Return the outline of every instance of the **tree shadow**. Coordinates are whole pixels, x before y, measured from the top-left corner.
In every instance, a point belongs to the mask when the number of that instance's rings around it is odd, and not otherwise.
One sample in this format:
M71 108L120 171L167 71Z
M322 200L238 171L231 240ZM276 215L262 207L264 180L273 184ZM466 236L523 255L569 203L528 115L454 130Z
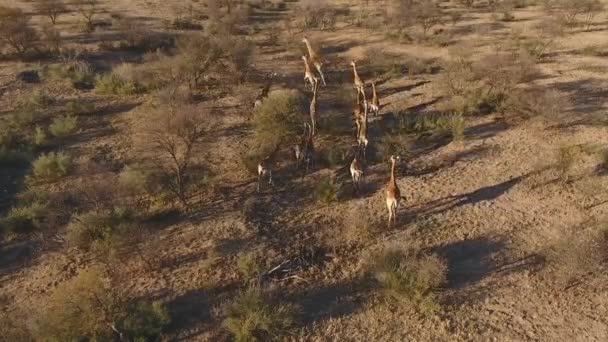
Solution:
M478 282L490 274L494 270L496 266L493 261L497 254L503 251L505 247L505 242L501 239L494 239L485 237L459 241L436 247L431 250L446 260L448 267L447 282L447 286L452 289L459 289Z
M511 126L505 121L501 120L497 120L492 122L487 123L483 123L475 126L469 127L465 130L464 134L467 138L474 139L486 139L494 136L499 133L507 130Z
M341 282L327 286L304 289L289 296L289 300L293 302L299 306L301 310L301 316L302 322L306 325L311 326L318 322L333 318L345 317L351 315L360 309L366 298L366 294L371 286L360 279L350 282Z

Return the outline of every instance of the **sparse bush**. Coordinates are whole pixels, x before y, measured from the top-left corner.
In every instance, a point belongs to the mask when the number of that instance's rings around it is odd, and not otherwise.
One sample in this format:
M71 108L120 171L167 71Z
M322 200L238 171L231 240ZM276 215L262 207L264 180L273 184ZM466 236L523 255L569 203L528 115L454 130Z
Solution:
M95 103L90 101L77 99L79 100L69 101L66 105L66 110L72 115L84 115L91 114L96 111Z
M349 242L354 242L365 243L370 241L373 236L373 227L370 216L366 215L363 206L361 205L355 207L344 217L343 226L343 232L341 235Z
M42 146L46 145L48 141L48 137L46 132L42 127L38 126L36 126L32 140L36 146Z
M560 180L565 183L569 181L571 177L571 173L576 163L579 159L581 155L579 146L563 146L558 149L556 158L555 167L559 175Z
M374 254L369 261L369 271L378 282L387 296L393 300L414 304L421 313L431 314L439 310L438 305L435 301L433 291L446 281L447 267L445 262L435 255L426 255L414 248L400 247L395 246L386 248Z
M236 39L231 41L229 45L226 49L229 59L233 66L239 83L243 82L250 68L251 60L254 51L254 47L253 43L248 40L244 39Z
M56 181L65 176L68 175L72 167L72 161L70 156L62 152L51 152L49 153L40 155L32 164L32 181L37 182L51 182Z
M258 287L250 287L237 295L234 299L224 307L224 311L226 318L223 325L234 335L235 342L243 342L261 340L265 340L278 337L294 326L295 322L294 318L295 308L293 305L283 304L275 304L271 302L269 296Z
M22 56L34 49L39 38L37 33L29 24L29 17L21 9L2 6L0 6L0 45L0 49L3 45L9 47L16 53Z
M59 15L65 13L68 9L63 0L40 0L35 3L35 8L39 13L48 17L51 21L54 26Z
M237 268L243 279L247 283L255 282L265 269L265 265L266 265L263 253L259 250L254 250L239 255L237 262Z
M6 216L0 219L0 231L17 234L27 233L42 229L44 226L44 221L48 214L48 209L45 203L32 203L27 205L12 208L7 214Z
M574 26L577 22L578 17L583 16L583 22L586 26L587 31L589 29L594 18L598 14L603 10L604 6L602 2L598 0L556 0L553 6L560 10L560 14L567 26Z
M402 157L402 158L410 155L410 144L409 139L406 134L400 133L395 134L389 134L384 136L381 140L377 147L380 158L385 161L392 155L398 155Z
M131 341L159 341L164 328L170 323L170 317L165 307L159 302L154 302L150 303L144 302L138 302L128 306L126 316L119 324L119 330L127 336Z
M301 25L306 29L312 28L329 29L333 28L335 24L335 18L336 14L334 9L328 4L326 0L303 0L305 1L300 1L298 14L298 18L303 18Z
M331 177L325 177L319 181L315 189L315 195L318 201L327 204L337 201L338 197L339 186L335 182Z
M56 117L53 121L49 127L50 133L56 138L61 140L74 133L77 129L77 118L73 116L62 116L60 117Z
M94 87L95 78L90 64L82 61L69 61L62 64L58 64L52 65L45 69L45 76L52 79L62 80L66 79L69 80L73 87L77 89L89 89Z
M89 32L93 31L94 27L94 17L100 12L99 5L99 0L75 0L72 5L74 6L76 10L82 17L84 21L85 29L88 33Z
M338 146L333 146L328 150L326 159L330 167L339 167L344 166L348 162L347 160L348 150L344 148L342 148Z
M200 34L191 34L184 37L177 42L178 55L174 59L172 63L178 72L173 73L178 75L188 83L191 89L194 89L201 85L206 75L217 66L224 52L223 48L218 41L208 36ZM235 56L235 60L239 60L239 57ZM247 61L249 56L245 56ZM169 63L167 67L172 66Z
M286 143L294 139L298 135L301 130L301 124L306 108L304 96L300 93L296 91L281 90L270 93L268 98L254 111L254 121L256 140L263 146L275 146Z
M209 112L188 104L178 103L166 103L151 110L147 117L138 124L138 133L136 137L136 148L141 152L141 156L152 164L163 176L166 189L179 199L183 206L188 207L188 192L194 176L190 173L196 146L213 127Z
M41 35L41 39L45 46L47 51L52 54L53 53L58 54L61 50L63 42L63 38L59 30L55 26L48 24L42 26Z
M131 211L116 208L108 212L98 211L92 211L72 217L67 229L67 240L71 245L86 251L93 250L99 247L107 247L103 245L111 244L113 249L118 251L128 243L130 242L136 228L134 222Z
M107 74L101 75L96 78L96 88L99 93L109 95L121 95L125 96L132 95L139 93L142 91L141 87L134 83L133 82L124 80L114 73Z
M433 1L414 0L407 1L393 0L388 9L389 13L387 19L394 29L398 30L399 37L411 37L408 29L415 25L419 26L421 30L421 39L425 40L430 29L440 23L443 16L443 12L439 6Z
M155 178L152 172L143 169L135 168L127 166L123 169L119 175L118 181L121 188L127 192L127 193L136 195L139 194L150 193L154 191L158 191L158 185L154 178Z
M123 313L123 300L119 294L118 289L112 286L99 268L91 268L81 272L74 278L56 287L52 292L47 304L38 317L36 336L38 340L44 340L51 339L59 341L100 340L111 340L113 335L111 327Z
M606 259L606 246L608 246L608 241L606 241L606 231L594 226L587 230L585 227L576 227L564 234L560 234L556 241L552 242L548 249L543 253L548 267L544 272L546 279L550 280L558 287L563 288L571 286L579 282L584 281L584 277L588 277L594 272L600 271Z

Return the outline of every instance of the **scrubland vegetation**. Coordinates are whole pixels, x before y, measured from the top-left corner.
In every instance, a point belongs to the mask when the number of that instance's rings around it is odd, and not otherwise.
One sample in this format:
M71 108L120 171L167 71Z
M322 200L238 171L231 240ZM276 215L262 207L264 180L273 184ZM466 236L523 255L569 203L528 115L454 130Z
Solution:
M383 0L193 0L137 3L124 0L20 0L0 5L0 286L0 341L150 341L451 340L603 340L606 331L605 284L608 241L606 227L608 136L605 114L606 48L600 37L607 31L605 0ZM392 156L398 156L393 175L400 190L396 222L387 226L386 201ZM326 75L327 85L305 88L303 56L309 57L312 76ZM372 81L378 89L379 115L370 111ZM317 102L318 133L309 129L313 97ZM354 157L360 164L362 181L356 188L351 176ZM368 102L362 103L353 86L360 76Z

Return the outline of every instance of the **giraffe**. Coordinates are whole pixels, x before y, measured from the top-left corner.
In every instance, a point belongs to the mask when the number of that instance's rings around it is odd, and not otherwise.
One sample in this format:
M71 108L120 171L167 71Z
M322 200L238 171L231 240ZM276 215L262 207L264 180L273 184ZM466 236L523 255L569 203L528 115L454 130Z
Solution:
M371 103L368 104L369 108L369 112L371 112L374 116L378 116L380 108L380 104L379 99L377 94L375 82L371 82L372 88L372 98Z
M297 162L296 167L299 169L304 162L305 164L305 174L307 174L311 166L314 166L314 150L312 130L311 125L307 123L304 123L304 130L300 142L294 146L294 152Z
M361 163L358 159L356 152L353 160L350 165L350 172L355 192L359 193L360 189L360 183L364 175L363 168Z
M364 111L363 116L359 117L357 140L359 148L359 150L362 155L364 160L366 160L366 152L369 141L368 142L367 126L368 128L367 115L367 107Z
M356 134L355 136L358 140L360 129L361 131L361 123L365 114L365 108L366 107L361 104L360 97L358 97L357 96L355 105L353 110L354 118L356 126Z
M258 174L257 191L259 194L262 180L262 178L267 176L269 185L273 186L272 177L272 156L268 154L258 165Z
M391 225L391 221L396 225L396 217L397 211L401 197L400 192L395 179L395 173L396 161L400 159L399 156L392 155L390 158L391 164L391 176L387 187L386 194L386 203L388 211L388 222L389 228Z
M305 43L308 51L310 61L313 66L314 66L318 73L324 86L326 86L324 75L322 71L323 61L322 57L313 49L307 37L303 37L302 42Z
M318 83L319 80L312 70L310 65L309 60L306 56L302 56L303 62L304 60L305 71L304 75L305 89L308 81L312 89L314 89Z
M318 107L318 99L317 101L318 93L318 84L314 87L313 92L313 94L310 105L309 110L312 128L312 135L316 135L317 131L317 115L319 110Z
M357 71L356 65L356 61L352 60L350 64L353 68L354 80L354 87L356 91L357 95L357 101L358 101L360 94L362 97L364 102L364 106L367 106L367 103L365 91L365 84L361 79Z

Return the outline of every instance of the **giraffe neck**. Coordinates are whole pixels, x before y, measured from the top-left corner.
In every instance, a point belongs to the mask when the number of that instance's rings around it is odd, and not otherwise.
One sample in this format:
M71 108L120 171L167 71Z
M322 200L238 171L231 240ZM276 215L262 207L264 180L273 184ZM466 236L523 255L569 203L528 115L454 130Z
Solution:
M312 48L312 47L308 40L306 40L305 43L306 44L309 55L310 57L311 55L311 58L316 55L313 49Z
M377 98L377 94L376 90L375 83L372 83L372 89L373 93L372 95L374 99Z
M356 67L357 66L353 64L353 69L354 75L356 79L359 79L359 77Z
M392 160L391 173L390 183L394 186L396 186L395 177L395 162L396 161Z

